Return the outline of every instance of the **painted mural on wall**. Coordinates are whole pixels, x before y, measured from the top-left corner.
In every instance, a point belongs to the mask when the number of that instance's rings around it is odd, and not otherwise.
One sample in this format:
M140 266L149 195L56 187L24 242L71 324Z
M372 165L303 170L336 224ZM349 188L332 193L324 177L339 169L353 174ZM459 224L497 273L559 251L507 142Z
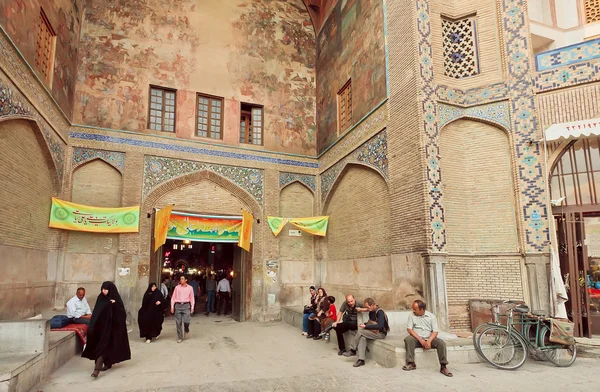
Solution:
M37 30L40 20L40 7L42 8L50 23L56 35L56 40L52 86L49 89L61 108L68 116L72 116L72 105L75 89L80 26L84 0L7 0L0 2L0 24L6 31L30 65L35 68Z
M318 101L317 106L318 130L318 150L323 151L337 139L337 94L350 78L352 82L352 123L355 123L377 106L386 96L386 79L384 35L384 18L381 0L345 0L338 2L320 32L317 41L318 48L317 65L319 69L317 88Z
M313 155L316 151L315 110L315 53L314 32L302 0L287 1L217 0L119 0L103 2L87 0L86 22L83 26L74 122L95 126L143 132L147 127L149 84L191 92L200 92L225 98L225 141L239 140L234 134L229 138L227 124L236 124L239 133L239 104L243 102L263 105L265 113L265 145L268 149ZM177 112L195 113L195 99L177 102ZM195 127L194 117L184 126Z

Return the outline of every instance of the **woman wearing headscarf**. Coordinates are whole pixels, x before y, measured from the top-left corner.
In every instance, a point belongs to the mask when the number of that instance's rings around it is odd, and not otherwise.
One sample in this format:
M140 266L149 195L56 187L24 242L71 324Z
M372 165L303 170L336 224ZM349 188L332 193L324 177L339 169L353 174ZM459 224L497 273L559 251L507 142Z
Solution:
M113 364L128 360L131 358L129 343L127 334L126 319L126 313L123 302L114 283L106 281L102 284L101 292L98 296L92 315L88 331L87 344L81 356L95 361L94 372L90 375L96 379L101 370L104 371L110 369Z
M161 332L164 319L163 311L164 307L164 297L158 289L156 283L151 283L144 295L142 305L138 312L138 322L140 333L140 337L146 339L146 343L150 343L152 339L158 337Z
M319 317L323 314L322 304L327 306L323 308L326 311L329 307L329 303L324 304L324 302L328 301L327 294L324 288L318 288L314 306L314 312L309 315L308 322L308 332L306 337L307 339L316 337L320 332L320 325L318 321ZM314 329L313 326L315 320L317 320L317 325L319 326L318 331L315 327Z

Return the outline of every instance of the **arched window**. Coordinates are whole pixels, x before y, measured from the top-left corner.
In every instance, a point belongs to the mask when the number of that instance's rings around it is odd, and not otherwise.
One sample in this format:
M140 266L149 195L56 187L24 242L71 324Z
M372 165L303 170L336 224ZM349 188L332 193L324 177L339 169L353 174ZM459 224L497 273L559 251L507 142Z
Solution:
M552 169L550 180L551 199L556 200L562 197L566 198L562 205L569 206L596 205L600 196L597 191L600 191L600 138L591 135L591 137L574 141L564 150Z

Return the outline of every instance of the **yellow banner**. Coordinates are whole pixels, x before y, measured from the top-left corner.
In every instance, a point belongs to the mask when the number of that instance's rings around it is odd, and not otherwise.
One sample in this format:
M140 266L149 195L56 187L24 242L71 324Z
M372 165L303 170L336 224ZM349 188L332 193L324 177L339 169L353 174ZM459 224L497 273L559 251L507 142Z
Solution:
M154 236L154 251L156 251L166 242L167 234L169 227L170 218L172 210L172 206L169 206L158 211L155 215Z
M108 208L88 206L69 202L56 198L52 198L52 205L50 217L49 227L54 228L75 231L80 231L102 233L135 233L139 231L139 206L116 208Z
M242 223L242 227L240 231L240 235L239 239L238 246L249 252L250 251L250 247L252 232L252 226L254 218L252 214L244 210L243 209L242 217L243 215Z
M277 236L279 235L285 225L286 224L287 224L290 219L289 218L285 218L277 217L267 216L267 221L274 235Z

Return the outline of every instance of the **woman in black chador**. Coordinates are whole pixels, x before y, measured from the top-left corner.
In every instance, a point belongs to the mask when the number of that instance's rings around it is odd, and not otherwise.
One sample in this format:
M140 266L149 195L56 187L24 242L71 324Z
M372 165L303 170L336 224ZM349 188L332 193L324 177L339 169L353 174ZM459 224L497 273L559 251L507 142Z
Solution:
M140 333L140 337L146 339L146 343L150 343L152 339L157 337L160 335L164 318L163 312L164 308L164 297L158 289L156 283L151 283L144 295L142 305L138 312L138 322Z
M131 356L127 332L126 321L126 314L123 302L114 284L108 281L103 283L93 311L88 331L87 344L81 356L95 361L94 371L90 376L96 378L101 370L104 371L110 369L113 364L128 360L132 357Z

